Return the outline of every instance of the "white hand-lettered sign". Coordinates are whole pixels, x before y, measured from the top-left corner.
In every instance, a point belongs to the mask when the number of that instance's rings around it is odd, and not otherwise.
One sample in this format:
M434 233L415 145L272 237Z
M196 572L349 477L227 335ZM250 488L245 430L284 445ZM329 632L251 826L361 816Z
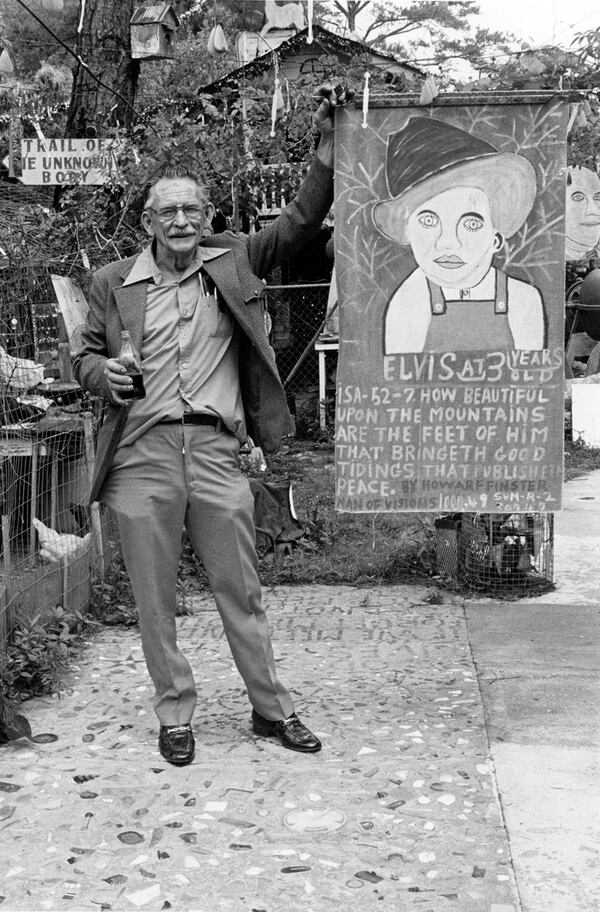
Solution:
M116 170L115 149L114 140L99 138L80 139L76 138L59 138L49 139L32 138L22 140L21 147L22 169L21 178L24 184L43 185L73 185L77 184L94 185L104 184Z

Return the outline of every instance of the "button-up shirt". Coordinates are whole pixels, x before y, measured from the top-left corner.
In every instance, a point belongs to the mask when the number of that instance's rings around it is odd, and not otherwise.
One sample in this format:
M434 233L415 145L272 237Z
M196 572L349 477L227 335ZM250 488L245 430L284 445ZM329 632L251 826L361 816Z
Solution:
M146 282L146 301L141 355L146 398L131 402L120 446L130 445L156 422L167 419L181 419L185 410L219 416L227 428L244 442L246 433L238 370L238 332L231 315L202 270L203 261L223 255L225 250L199 247L191 264L178 280L162 276L149 245L138 257L123 285Z

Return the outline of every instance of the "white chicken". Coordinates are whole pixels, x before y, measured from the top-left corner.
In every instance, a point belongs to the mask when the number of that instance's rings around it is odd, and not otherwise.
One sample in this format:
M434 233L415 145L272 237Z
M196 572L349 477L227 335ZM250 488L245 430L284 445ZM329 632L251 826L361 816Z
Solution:
M37 518L33 518L33 524L37 532L40 545L40 558L52 562L58 562L66 555L72 555L75 551L83 549L89 545L91 538L91 531L82 537L69 533L60 533L47 526Z

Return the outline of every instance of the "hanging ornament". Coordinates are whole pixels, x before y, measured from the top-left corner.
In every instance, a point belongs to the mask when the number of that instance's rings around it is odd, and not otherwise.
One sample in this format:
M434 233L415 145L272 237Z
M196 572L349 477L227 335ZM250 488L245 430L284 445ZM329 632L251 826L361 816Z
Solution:
M47 141L39 122L37 118L33 118L32 121L34 128L42 149L45 153L47 150Z
M270 136L275 137L275 127L277 116L285 107L279 76L279 61L276 53L274 51L273 56L274 80L274 87L272 99L271 114L271 129Z
M86 0L80 0L80 16L78 25L77 30L78 34L82 33L84 17L85 15Z
M419 105L426 105L431 104L439 92L435 78L432 74L426 77L426 78L422 88L419 100Z
M313 0L308 0L307 7L308 31L307 39L307 43L310 44L313 42Z
M215 54L214 42L214 38L216 26L214 26L211 30L209 34L207 45L207 50L209 55L214 56Z
M2 50L0 54L0 74L7 75L14 75L14 66L12 57L6 45Z
M276 110L278 114L284 113L285 107L285 103L280 81L278 80L275 88L276 104Z
M370 76L368 72L365 72L364 77L364 84L362 106L363 119L362 123L362 127L365 128L368 126L367 122L367 118L369 103L369 82Z
M211 30L208 40L208 53L212 56L221 53L223 53L228 50L228 44L222 27L220 24L216 24Z
M64 8L64 0L41 0L41 4L43 8L49 12L56 12L54 13L62 12Z
M275 127L277 116L284 108L284 101L279 79L276 75L272 100L271 115L271 129L270 136L275 137Z

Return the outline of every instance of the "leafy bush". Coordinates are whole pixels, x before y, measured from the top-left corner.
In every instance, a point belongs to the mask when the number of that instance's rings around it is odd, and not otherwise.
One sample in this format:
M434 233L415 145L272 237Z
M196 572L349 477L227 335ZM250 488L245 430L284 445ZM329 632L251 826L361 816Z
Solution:
M595 470L600 469L600 448L587 446L581 438L576 440L566 440L565 445L564 479L568 481L581 476Z
M318 442L294 440L276 456L270 458L268 469L262 476L265 481L285 477L291 481L295 508L304 529L304 535L286 556L267 554L260 563L259 572L263 585L320 583L354 585L411 582L428 579L434 565L434 540L433 515L408 513L344 514L336 511L334 492L334 461L333 442L322 433Z
M0 689L5 696L16 699L53 693L59 690L64 676L68 669L70 653L84 625L84 620L80 612L66 613L61 606L57 606L44 618L39 611L30 618L22 618L14 629L7 650L6 658L0 669Z

